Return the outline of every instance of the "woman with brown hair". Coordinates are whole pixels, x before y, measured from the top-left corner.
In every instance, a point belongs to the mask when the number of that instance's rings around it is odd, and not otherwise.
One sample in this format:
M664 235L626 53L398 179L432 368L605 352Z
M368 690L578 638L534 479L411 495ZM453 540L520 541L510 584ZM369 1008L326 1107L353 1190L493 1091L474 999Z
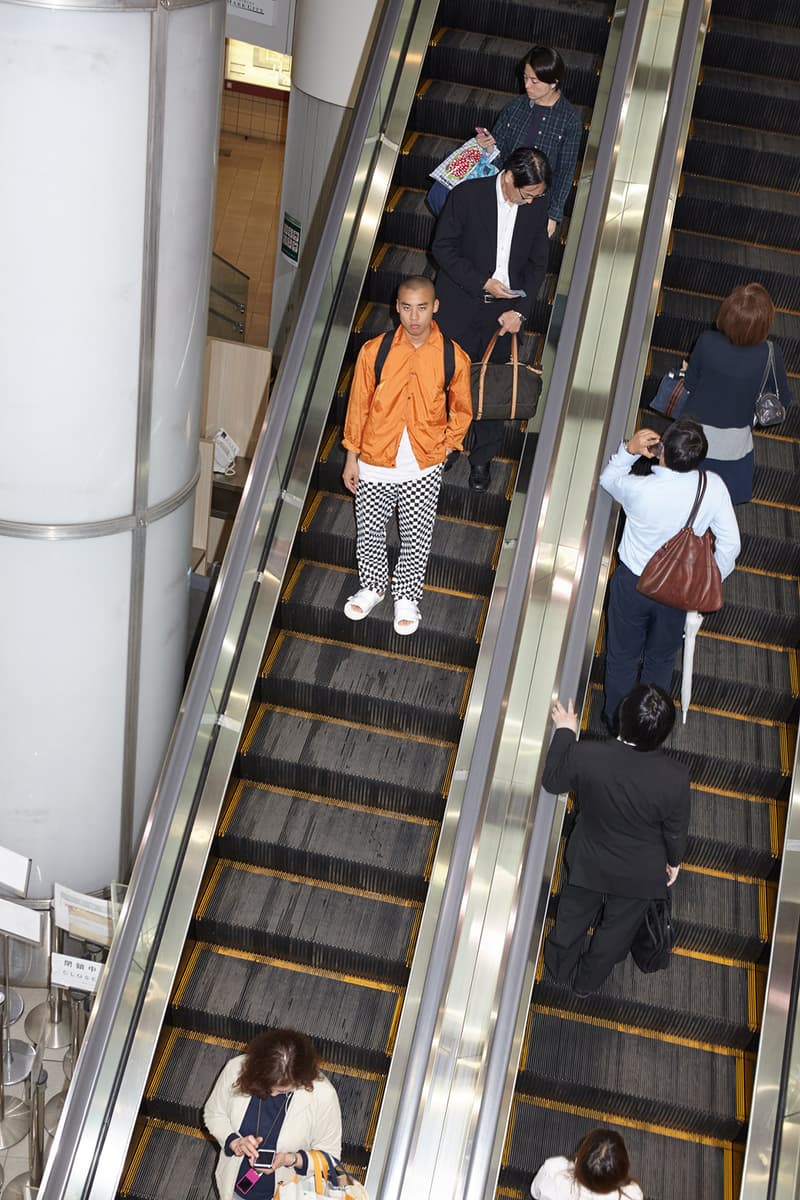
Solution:
M716 320L716 329L700 335L691 354L684 381L688 399L681 414L702 424L709 446L708 455L699 467L718 473L726 484L735 505L752 499L753 457L752 429L755 405L769 361L768 335L776 310L769 294L759 283L751 283L737 288L722 301ZM782 403L787 406L792 399L780 346L773 344L774 382L770 371L766 386L771 391L778 390Z
M309 1165L308 1150L317 1149L338 1160L341 1153L341 1114L336 1090L320 1071L313 1042L304 1034L290 1029L274 1029L255 1036L243 1054L232 1059L221 1072L204 1108L204 1124L221 1147L215 1174L220 1200L246 1195L252 1200L266 1200L273 1196L277 1185L291 1180L295 1173L305 1174Z
M626 1200L643 1200L642 1190L631 1174L627 1151L622 1137L612 1129L596 1128L583 1138L573 1159L560 1156L546 1160L532 1182L531 1193L535 1200L594 1200L598 1197L611 1197Z

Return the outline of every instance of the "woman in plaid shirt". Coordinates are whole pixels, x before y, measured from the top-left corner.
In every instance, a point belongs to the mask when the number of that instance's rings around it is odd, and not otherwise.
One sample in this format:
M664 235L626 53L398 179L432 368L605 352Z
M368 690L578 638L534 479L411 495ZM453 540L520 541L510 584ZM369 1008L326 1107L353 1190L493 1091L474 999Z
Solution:
M503 162L512 151L520 147L535 147L545 154L551 167L552 182L549 194L548 235L552 237L563 216L564 205L572 184L582 133L582 122L576 110L560 92L560 82L565 68L560 53L548 47L534 46L522 61L525 94L510 102L501 112L491 133L481 128L476 133L476 140L486 152L497 154Z

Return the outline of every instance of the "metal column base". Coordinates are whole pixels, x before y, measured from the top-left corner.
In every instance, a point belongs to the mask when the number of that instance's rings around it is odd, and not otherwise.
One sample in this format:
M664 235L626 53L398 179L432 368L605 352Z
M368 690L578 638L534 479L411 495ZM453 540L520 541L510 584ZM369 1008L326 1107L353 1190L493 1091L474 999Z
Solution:
M52 1137L54 1136L61 1117L66 1097L66 1091L53 1095L45 1105L44 1112L44 1126L48 1135Z
M32 1115L30 1106L21 1100L5 1095L5 1116L0 1122L0 1150L6 1149L17 1144L27 1136L30 1130Z
M47 1050L59 1050L69 1046L71 1039L71 1013L68 1004L62 1005L61 1020L57 1023L53 1023L49 1017L49 1001L44 1001L30 1010L25 1021L25 1033L36 1046L41 1036L42 1023L44 1019L44 1045Z
M26 1200L33 1194L35 1195L38 1189L34 1187L32 1191L28 1190L31 1186L31 1179L30 1172L26 1172L11 1180L6 1186L2 1194L4 1200Z
M21 1082L29 1076L32 1066L35 1050L28 1042L24 1042L18 1039L9 1039L6 1043L6 1055L3 1065L3 1077L5 1085L13 1085Z
M7 1016L6 1027L12 1025L21 1017L24 1007L24 1002L19 992L13 988L9 988L7 998Z

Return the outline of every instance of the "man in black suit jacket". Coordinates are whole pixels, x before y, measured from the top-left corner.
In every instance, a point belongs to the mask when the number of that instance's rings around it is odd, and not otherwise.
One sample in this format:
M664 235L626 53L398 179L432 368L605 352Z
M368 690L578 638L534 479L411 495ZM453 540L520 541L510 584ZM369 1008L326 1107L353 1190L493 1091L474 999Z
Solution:
M480 360L493 333L500 332L492 360L509 361L510 349L505 335L519 333L527 318L544 279L548 260L548 192L551 175L546 157L540 150L521 148L511 153L499 175L465 183L451 191L437 224L431 252L439 268L436 285L439 310L436 318L444 335L459 343L473 361ZM489 464L502 445L503 421L474 422L474 443L470 458L470 487L485 492L490 480Z
M575 792L579 812L565 854L567 878L559 896L556 922L544 946L544 961L549 973L560 982L571 982L574 991L583 996L599 987L617 962L625 959L651 899L664 898L677 877L687 841L690 806L689 769L657 749L670 734L676 717L673 701L662 688L651 684L637 686L622 702L619 711L619 738L600 741L576 741L577 719L571 701L567 710L557 701L552 710L556 731L546 761L542 784L551 793ZM595 933L586 947L586 934L592 925Z

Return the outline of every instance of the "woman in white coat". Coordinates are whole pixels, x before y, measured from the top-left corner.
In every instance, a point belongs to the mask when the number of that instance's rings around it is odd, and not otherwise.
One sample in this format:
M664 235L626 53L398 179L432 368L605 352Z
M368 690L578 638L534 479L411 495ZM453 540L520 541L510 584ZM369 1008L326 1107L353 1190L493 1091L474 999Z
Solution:
M246 1196L251 1200L270 1200L279 1184L290 1181L296 1174L305 1174L309 1165L308 1150L317 1149L337 1159L341 1156L341 1112L335 1088L319 1070L316 1051L309 1037L294 1030L274 1029L256 1036L243 1054L232 1059L221 1072L204 1108L205 1125L221 1148L215 1173L220 1200ZM259 1148L270 1167L258 1165Z

